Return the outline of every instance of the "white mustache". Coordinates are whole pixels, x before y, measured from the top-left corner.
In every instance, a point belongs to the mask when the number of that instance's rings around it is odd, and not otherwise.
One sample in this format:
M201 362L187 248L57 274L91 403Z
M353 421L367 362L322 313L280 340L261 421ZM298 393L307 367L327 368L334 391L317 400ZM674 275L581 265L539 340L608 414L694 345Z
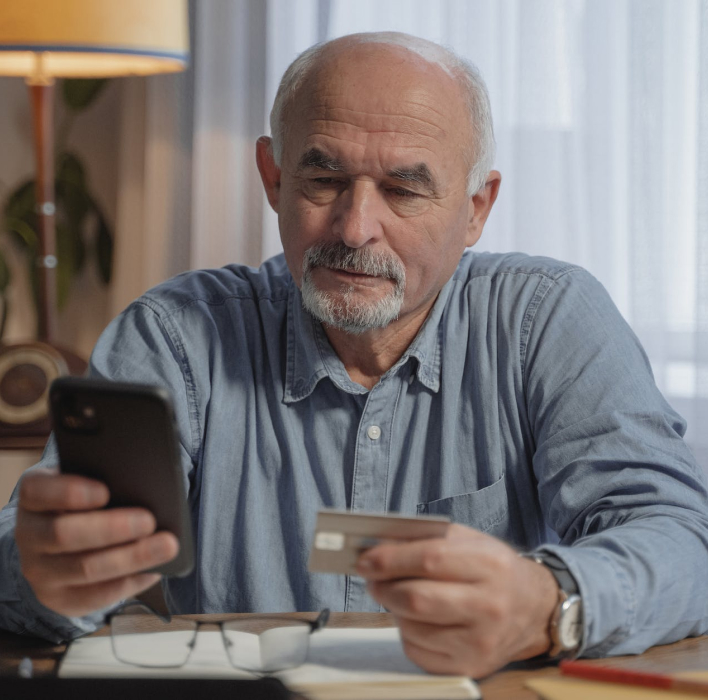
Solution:
M308 249L304 255L304 273L315 267L324 267L371 276L388 278L393 280L400 286L405 285L405 270L400 262L392 256L382 253L372 252L369 248L353 249L340 242L320 244Z

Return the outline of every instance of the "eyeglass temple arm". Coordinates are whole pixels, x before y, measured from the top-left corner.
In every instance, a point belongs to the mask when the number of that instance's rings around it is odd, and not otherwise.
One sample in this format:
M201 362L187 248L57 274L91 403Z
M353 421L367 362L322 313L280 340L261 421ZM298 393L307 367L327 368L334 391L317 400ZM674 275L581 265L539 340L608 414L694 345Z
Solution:
M311 633L321 629L325 627L329 621L330 613L330 608L324 608L319 614L315 621L308 621L311 628Z

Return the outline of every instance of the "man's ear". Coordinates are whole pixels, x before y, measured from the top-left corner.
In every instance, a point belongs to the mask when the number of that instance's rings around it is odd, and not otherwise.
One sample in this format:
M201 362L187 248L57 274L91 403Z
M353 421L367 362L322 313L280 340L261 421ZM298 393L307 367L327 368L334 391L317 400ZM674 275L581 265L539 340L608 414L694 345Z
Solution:
M491 170L484 185L476 194L469 198L468 211L468 222L466 242L466 246L472 246L478 241L482 233L482 230L497 197L501 181L501 174L495 170Z
M279 199L281 170L276 164L274 160L272 148L272 139L266 136L262 136L257 140L256 147L256 157L257 165L262 181L268 201L274 211L278 212L278 205Z

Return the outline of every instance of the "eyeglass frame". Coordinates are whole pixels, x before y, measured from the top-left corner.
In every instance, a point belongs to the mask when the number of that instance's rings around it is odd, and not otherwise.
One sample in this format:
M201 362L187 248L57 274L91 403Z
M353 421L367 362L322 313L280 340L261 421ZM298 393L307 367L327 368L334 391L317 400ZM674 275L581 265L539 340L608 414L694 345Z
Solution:
M259 676L263 676L288 669L295 668L300 664L259 672L235 665L232 661L229 646L233 643L226 636L224 627L235 620L206 621L196 620L188 620L194 623L193 635L187 645L189 651L184 661L179 664L150 665L137 663L121 659L116 650L113 629L113 619L123 614L124 610L131 606L139 606L166 624L171 623L173 616L168 612L162 613L155 610L152 606L145 602L137 599L125 600L115 609L105 616L105 624L109 626L110 630L111 647L115 658L121 663L139 668L168 669L182 668L187 664L196 645L197 633L202 626L211 626L216 625L219 629L228 661L232 668ZM299 622L310 627L308 638L308 650L309 648L309 635L324 628L328 623L330 615L330 608L323 608L315 620L297 620L282 618L287 622Z

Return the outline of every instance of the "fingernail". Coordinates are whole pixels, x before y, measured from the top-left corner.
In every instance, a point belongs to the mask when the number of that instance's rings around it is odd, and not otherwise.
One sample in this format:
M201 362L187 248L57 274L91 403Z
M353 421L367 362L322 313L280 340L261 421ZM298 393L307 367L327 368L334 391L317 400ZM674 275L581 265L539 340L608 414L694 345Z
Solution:
M83 496L86 504L93 505L100 501L104 498L104 488L100 486L89 485L84 487L84 492Z
M151 541L150 547L152 555L157 559L161 561L171 558L174 556L171 545L165 537L160 536Z
M134 536L139 536L151 533L154 529L154 519L149 513L139 513L134 515L131 520L131 524Z
M368 573L374 571L374 563L371 559L365 558L360 558L357 563L357 569L364 573Z
M84 494L85 498L92 504L97 503L102 503L106 501L110 498L110 494L108 488L105 484L94 483L88 485Z

